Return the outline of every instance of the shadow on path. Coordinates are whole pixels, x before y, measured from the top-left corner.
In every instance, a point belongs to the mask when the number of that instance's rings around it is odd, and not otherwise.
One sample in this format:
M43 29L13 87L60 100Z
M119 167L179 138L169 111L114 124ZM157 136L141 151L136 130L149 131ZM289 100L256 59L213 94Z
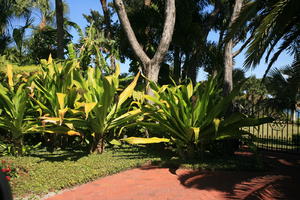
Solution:
M267 171L261 172L235 171L221 171L211 172L207 171L203 172L199 171L187 171L182 174L178 174L178 179L182 185L188 188L196 188L200 190L216 190L225 193L227 199L242 199L246 200L257 199L285 199L294 200L299 199L300 183L300 156L298 155L281 154L277 153L263 152L263 160L268 163L268 167Z

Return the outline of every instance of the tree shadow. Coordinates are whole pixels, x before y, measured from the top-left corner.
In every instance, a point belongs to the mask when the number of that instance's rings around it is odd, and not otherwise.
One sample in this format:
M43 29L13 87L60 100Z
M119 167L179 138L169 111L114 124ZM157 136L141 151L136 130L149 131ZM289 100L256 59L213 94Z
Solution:
M44 151L42 151L30 154L31 157L34 157L42 159L41 160L37 162L49 161L50 162L63 162L67 160L70 161L76 161L83 157L88 155L88 153L83 151L74 151L63 150L59 151L56 151L52 153Z
M117 153L113 156L113 157L125 159L140 159L147 158L151 159L154 158L158 158L161 160L168 160L174 154L170 154L170 152L160 150L146 146L137 147L136 145L135 147L129 146L120 146L122 147L114 148L113 151Z
M263 154L265 160L270 164L268 170L255 172L256 171L214 171L216 172L208 171L194 171L190 170L178 175L178 179L182 185L188 188L196 188L200 190L216 190L225 194L224 198L231 199L243 199L247 200L254 199L299 199L298 190L299 192L300 179L300 175L299 171L300 167L300 156L272 153L268 152Z

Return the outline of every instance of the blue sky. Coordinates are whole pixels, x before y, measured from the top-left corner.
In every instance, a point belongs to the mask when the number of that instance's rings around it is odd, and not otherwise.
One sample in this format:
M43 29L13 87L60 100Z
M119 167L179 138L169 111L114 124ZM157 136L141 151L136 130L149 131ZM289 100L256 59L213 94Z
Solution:
M92 10L96 10L102 13L101 7L100 0L65 0L69 7L69 11L67 15L67 17L71 20L75 22L79 25L84 29L87 23L82 14L89 14L91 9ZM267 66L267 64L265 64L263 59L262 58L261 64L258 66L253 70L249 70L246 74L248 76L252 75L256 75L256 77L262 77ZM281 67L291 63L293 59L292 57L285 52L284 52L275 63L273 67ZM244 60L244 52L243 52L235 58L235 67L237 67L242 68ZM200 69L198 76L198 80L201 80L206 78L206 74L201 70ZM218 36L216 33L212 32L209 35L209 40L213 40L214 41L216 40ZM121 72L127 72L128 70L128 62L126 63L121 65ZM71 33L75 36L74 38L74 42L77 42L78 37L76 31L72 29ZM54 8L54 0L52 0L52 5Z

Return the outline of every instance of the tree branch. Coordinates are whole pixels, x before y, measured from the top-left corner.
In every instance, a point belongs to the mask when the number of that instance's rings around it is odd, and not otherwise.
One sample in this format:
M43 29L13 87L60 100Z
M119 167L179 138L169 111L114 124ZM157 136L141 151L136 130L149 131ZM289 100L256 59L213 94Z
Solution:
M150 60L150 59L143 50L138 41L133 31L128 18L123 1L121 0L114 0L114 2L118 15L119 18L125 32L132 48L137 57L140 59L144 66L151 61Z
M174 28L175 24L176 12L175 4L175 0L166 0L165 17L164 27L162 37L157 50L152 60L153 60L154 63L161 63L169 48L169 46L171 42Z

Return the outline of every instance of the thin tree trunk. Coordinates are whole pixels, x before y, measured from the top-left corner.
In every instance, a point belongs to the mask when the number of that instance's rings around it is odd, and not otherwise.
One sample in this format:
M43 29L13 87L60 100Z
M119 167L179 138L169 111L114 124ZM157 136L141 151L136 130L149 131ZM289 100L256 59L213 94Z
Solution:
M105 145L105 141L104 137L98 134L96 134L96 136L93 141L93 143L90 150L90 153L101 154L104 152Z
M177 83L179 83L181 74L181 66L180 53L180 49L177 47L175 47L174 50L174 81Z
M197 64L192 61L194 60L191 60L188 66L187 77L191 80L193 84L196 84L197 72Z
M57 33L57 56L59 59L63 59L64 57L64 43L63 45L64 39L64 30L63 26L64 22L63 11L63 5L62 0L55 0L56 15Z
M227 97L232 90L233 88L233 81L232 77L233 69L233 55L232 51L233 47L233 39L231 39L225 44L224 55L224 76L223 95ZM229 28L230 28L236 19L238 17L242 7L243 1L244 0L236 0L234 6L233 12L231 18L228 29Z
M153 58L151 59L148 57L137 40L127 16L124 4L122 0L114 0L117 12L123 28L126 34L132 48L135 54L143 64L143 70L146 76L150 81L157 82L160 68L160 64L162 63L165 56L169 48L170 42L171 42L174 29L176 12L175 7L175 0L166 0L165 13L165 18L164 27L160 43ZM147 94L151 95L152 93L151 89L147 87L146 92ZM143 2L146 3L148 2Z
M218 18L218 14L221 12L222 8L222 1L220 0L216 0L214 4L214 8L210 14L208 15L207 19L204 23L203 28L202 32L201 30L203 40L207 40L208 35L211 30L212 26L214 26L215 23ZM196 80L197 74L197 67L199 66L191 67L191 64L196 60L197 60L199 55L198 55L200 51L204 50L199 48L195 50L194 50L192 54L189 56L189 60L186 62L184 63L190 63L188 64L184 64L185 69L185 73L183 73L183 75L186 74L187 76L185 78L189 78L193 80ZM183 78L184 80L184 77L182 77ZM189 70L189 74L188 72Z
M101 5L104 17L104 22L106 27L105 32L105 36L110 40L112 39L112 35L111 22L111 18L109 10L107 5L107 1L105 0L100 0ZM116 67L115 62L115 58L112 54L110 57L111 68L114 72Z

